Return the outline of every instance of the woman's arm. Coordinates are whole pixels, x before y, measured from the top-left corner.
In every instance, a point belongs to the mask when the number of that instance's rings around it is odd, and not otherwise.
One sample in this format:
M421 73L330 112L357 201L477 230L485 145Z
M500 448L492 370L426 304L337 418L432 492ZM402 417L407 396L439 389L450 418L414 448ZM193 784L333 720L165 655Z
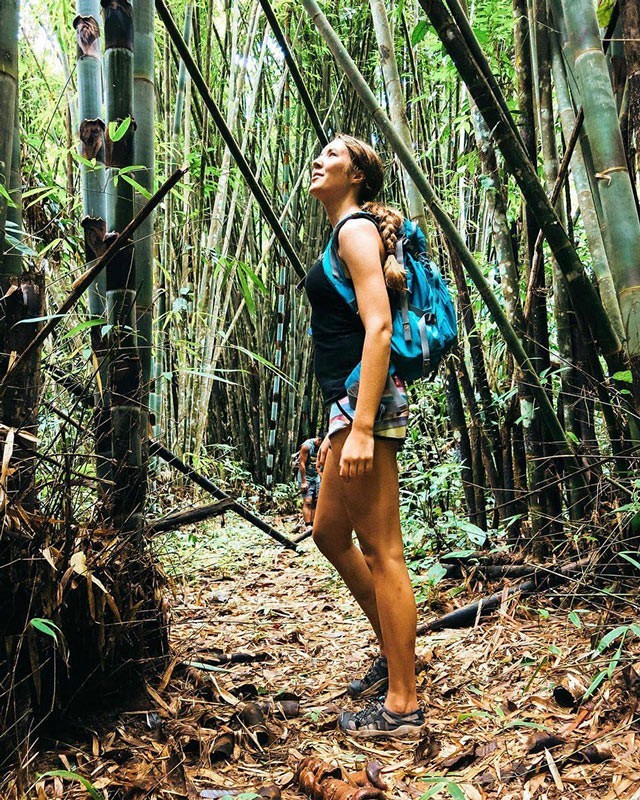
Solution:
M352 429L343 447L340 465L340 475L348 480L372 470L374 445L373 427L388 374L392 328L391 311L382 268L383 260L386 256L380 236L370 221L361 218L348 221L340 231L339 244L339 254L353 282L360 316L365 329L365 336L362 359L360 385Z

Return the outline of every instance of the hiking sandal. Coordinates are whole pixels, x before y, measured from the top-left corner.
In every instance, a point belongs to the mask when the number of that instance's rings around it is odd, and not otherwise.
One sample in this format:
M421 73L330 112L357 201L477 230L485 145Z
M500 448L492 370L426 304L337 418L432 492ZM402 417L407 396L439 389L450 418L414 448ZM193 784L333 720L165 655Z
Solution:
M421 709L405 714L399 714L386 708L383 700L379 700L357 713L343 712L340 716L338 722L339 728L349 736L365 738L383 737L411 739L419 737L425 725L425 716Z
M377 696L386 692L389 680L387 659L379 654L374 660L366 674L361 678L355 679L348 684L347 691L348 695L353 698L363 698Z

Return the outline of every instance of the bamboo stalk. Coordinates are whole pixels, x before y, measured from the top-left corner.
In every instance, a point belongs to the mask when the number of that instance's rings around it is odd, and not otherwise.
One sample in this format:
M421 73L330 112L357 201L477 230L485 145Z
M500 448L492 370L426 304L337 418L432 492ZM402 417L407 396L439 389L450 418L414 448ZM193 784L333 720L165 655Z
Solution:
M156 441L150 440L149 445L149 453L158 456L182 474L220 500L230 499L228 495L207 478L199 473L173 453ZM296 551L295 545L272 526L250 511L242 504L234 500L232 510L253 525L264 532L289 549Z
M133 76L134 87L133 110L136 126L133 158L135 164L143 168L135 172L135 180L150 193L154 187L155 166L154 147L155 141L154 24L154 0L135 0L133 10L135 37ZM138 229L134 238L134 256L137 294L136 305L137 340L142 372L142 404L148 406L152 367L154 251L154 219L152 213ZM141 208L146 199L140 192L134 195L134 212Z
M107 511L117 529L131 532L137 537L142 537L146 478L146 460L143 455L142 443L146 438L148 421L143 396L141 364L137 336L136 300L139 289L135 268L135 251L132 238L118 252L106 269L106 298L107 320L110 330L107 336L107 354L108 374L106 400L110 412L113 491L107 498ZM134 41L133 9L129 0L102 0L105 35L105 90L107 129L107 160L109 188L107 210L107 229L119 233L129 225L134 215L134 188L121 172L132 167L136 126L133 114L133 55Z
M276 39L283 52L290 73L320 144L323 148L327 144L328 139L321 121L316 110L316 106L310 96L286 37L279 24L269 0L259 0L262 9Z
M408 148L412 149L412 138L406 113L401 81L397 64L393 36L386 10L384 0L370 0L370 4L386 92L390 118ZM427 232L427 221L422 197L408 174L403 169L402 174L410 219L416 222L426 236Z
M580 89L585 116L584 124L589 141L602 207L603 238L614 283L616 287L624 328L627 338L626 345L634 377L633 392L636 409L640 409L640 328L638 324L638 306L640 302L640 224L626 161L623 143L618 122L617 108L604 53L600 41L595 10L586 0L562 1L562 7L574 58L574 73Z
M23 353L18 356L0 381L0 399L6 391L8 378L36 348L40 346L62 321L95 279L109 264L123 248L130 245L131 236L148 215L160 204L166 195L179 181L187 171L187 166L177 170L168 178L127 226L109 245L105 251L74 283L71 291L64 301L60 304L57 314L46 322Z
M15 113L18 79L18 48L19 0L4 0L0 9L0 185L7 191L9 187L13 146ZM0 193L0 262L2 261L5 249L5 231L7 215L7 201L4 195Z
M520 368L526 381L530 383L550 434L560 452L566 455L571 468L578 468L572 445L567 439L553 408L517 336L487 282L481 269L458 232L456 227L443 208L433 189L381 107L360 72L328 22L315 0L302 0L304 7L328 45L334 56L382 132L415 182L437 222L455 249Z
M622 347L580 260L541 184L527 155L520 144L487 83L467 49L455 22L444 6L442 0L419 0L460 73L493 134L509 170L513 175L546 238L567 282L574 306L586 332L592 329L593 335L610 367L615 371L621 367Z
M506 117L514 134L525 149L524 142L512 116L498 83L483 51L471 27L465 10L457 0L445 0L451 13L474 59L492 91L495 98Z
M182 58L201 97L247 183L296 273L302 279L305 275L305 271L297 253L285 233L263 189L256 179L246 159L225 122L202 75L188 49L166 5L164 0L155 0L157 10L176 49Z
M105 171L104 163L105 151L105 138L104 109L102 81L102 57L100 41L99 10L99 0L77 0L77 15L73 22L76 33L77 49L78 117L80 121L80 152L84 159L96 162L92 168L83 162L80 167L83 216L104 221L106 216ZM89 291L89 306L92 317L105 318L105 279L103 273ZM87 261L96 256L91 247L91 243L85 239L85 253Z
M472 453L469 432L462 401L458 379L455 366L455 359L447 359L445 367L445 391L450 424L453 436L459 450L460 474L465 498L468 517L471 523L478 525L479 517L473 483L472 460Z

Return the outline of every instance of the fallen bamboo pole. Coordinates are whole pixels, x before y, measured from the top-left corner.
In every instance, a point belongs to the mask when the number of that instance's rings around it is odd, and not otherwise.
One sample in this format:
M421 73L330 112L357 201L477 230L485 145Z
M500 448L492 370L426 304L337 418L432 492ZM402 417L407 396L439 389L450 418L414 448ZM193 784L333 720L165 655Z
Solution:
M228 509L232 511L292 551L297 552L296 543L290 540L239 502L228 495L207 478L185 463L176 455L159 443L149 439L149 455L156 455L220 501L230 501ZM87 394L76 380L72 383L68 381L60 384L82 400ZM88 431L55 406L46 400L46 405L55 413L78 429L88 433ZM59 375L53 374L54 380L59 381Z
M272 526L256 515L238 501L232 498L207 478L199 473L195 469L184 462L176 455L159 443L149 439L149 455L156 455L189 479L194 483L204 489L219 500L231 500L232 504L229 509L292 551L297 552L296 545Z
M205 520L223 513L228 510L233 510L234 500L230 498L218 501L218 502L171 514L151 522L147 525L147 533L152 536L159 533Z
M531 594L550 587L558 585L569 579L576 573L593 564L593 556L588 556L563 568L550 568L541 566L536 568L532 578L517 585L505 589L460 608L436 619L418 626L417 635L440 631L444 629L453 629L473 626L477 620L499 607L507 598L517 594L524 595Z

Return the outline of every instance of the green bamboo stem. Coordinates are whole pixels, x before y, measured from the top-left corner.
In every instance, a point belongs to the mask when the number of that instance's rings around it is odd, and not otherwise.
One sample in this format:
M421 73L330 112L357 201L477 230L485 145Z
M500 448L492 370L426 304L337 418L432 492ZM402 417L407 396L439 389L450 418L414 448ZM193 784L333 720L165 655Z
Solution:
M49 335L55 330L66 315L77 303L80 298L98 276L116 257L122 248L128 247L133 234L141 222L161 203L168 193L177 184L187 171L187 168L179 168L163 183L122 233L107 241L107 246L103 254L90 264L86 270L74 283L71 291L59 306L56 315L42 326L27 349L13 361L11 367L0 379L0 400L5 394L8 380L15 370L22 366L24 360L31 355L34 349L39 348Z
M524 148L524 142L517 127L487 59L471 27L465 10L458 0L446 0L451 13L472 55L506 117L514 134L519 140Z
M9 187L14 135L14 127L18 78L18 38L19 16L19 0L4 0L0 6L0 184L7 192ZM4 194L0 194L0 261L3 260L5 249L5 231L7 216L7 202ZM7 287L2 287L3 294Z
M276 453L277 435L284 384L280 374L276 373L274 377L271 398L271 410L269 422L269 430L267 446L266 487L272 487ZM285 79L283 90L282 135L283 142L282 165L282 184L281 188L285 207L290 195L290 164L291 158L290 147L291 143L290 130L290 90L289 81ZM285 332L285 303L287 295L287 274L286 265L283 259L280 266L277 291L275 353L274 364L279 372L283 367L283 352Z
M95 167L80 164L81 189L83 216L106 221L104 125L104 107L102 73L102 58L100 40L100 0L78 0L76 7L77 13L74 23L77 39L77 57L76 70L78 89L78 118L80 122L80 152L84 159L95 160ZM88 295L90 312L95 318L105 318L105 278L103 273L91 288ZM88 261L95 253L86 253Z
M574 58L574 74L580 90L585 119L584 125L589 141L602 208L603 238L614 283L616 287L624 329L627 336L626 345L634 375L633 391L636 408L640 409L640 267L640 226L626 161L623 143L618 122L616 102L613 93L605 56L602 50L594 7L586 0L562 1L562 7Z
M232 156L229 149L225 148L207 239L206 256L199 281L197 295L205 308L210 309L210 319L215 320L216 325L206 324L201 337L202 345L197 357L200 364L206 365L208 375L189 375L190 407L196 409L196 420L187 433L190 437L189 452L199 453L204 443L209 417L208 411L213 382L212 374L217 368L221 350L222 320L226 319L234 293L235 282L225 269L214 268L231 257L231 263L241 259L247 231L246 223L254 217L247 213L238 236L235 216L241 202L246 202L243 191L245 187L240 181L232 182ZM260 83L267 49L263 41L261 48L261 56L257 65L253 92L247 94L245 87L249 79L247 65L259 31L260 9L255 3L249 26L249 34L245 39L241 59L234 60L229 80L232 88L228 95L226 124L229 129L236 128L240 114L240 97L246 98L249 107L239 147L244 156L249 150L254 123L251 109L255 108L256 92ZM240 41L239 30L239 7L233 6L233 34L231 48L235 51ZM253 171L257 182L261 179L263 155ZM223 337L228 337L234 326L232 321L223 332ZM236 242L235 253L230 253L234 238ZM269 151L265 147L264 156Z
M640 178L640 9L636 0L619 0L627 75L627 84L624 91L628 96L628 119L629 143L633 144L635 153L635 162L632 166L635 174L636 189L640 190L639 182Z
M551 52L548 31L549 25L545 6L538 6L538 16L536 22L536 32L538 63L539 108L539 125L546 192L551 196L558 179L558 158L556 144L555 119L551 86ZM575 319L568 294L567 287L555 258L552 259L553 288L553 311L556 323L557 348L562 360L563 368L560 373L560 401L562 405L564 426L565 430L578 436L579 432L576 423L572 390L575 386L575 363L572 332ZM570 502L568 508L570 519L577 521L583 518L586 510L586 495L570 483ZM550 502L555 506L560 504L558 496L559 485L545 490ZM566 216L564 206L560 203L557 207L560 219L566 230ZM552 519L555 514L548 514Z
M567 439L548 397L536 375L517 335L509 323L501 306L487 282L482 271L460 235L455 225L443 208L433 189L410 152L384 112L359 70L342 44L315 0L302 0L304 7L326 42L339 65L345 73L379 128L414 181L443 232L456 251L522 372L524 380L530 383L544 420L553 441L561 453L567 457L568 469L578 469L578 464L571 444Z
M440 1L419 0L466 84L492 133L509 170L513 175L544 234L566 280L574 307L586 331L592 330L594 338L612 370L620 369L621 363L622 347L580 260L541 184L530 161L516 137L498 102L494 98L489 86L477 67L464 42L454 20Z
M622 319L605 249L582 152L580 148L575 148L571 160L571 172L579 206L582 215L586 240L591 256L591 264L598 283L599 292L605 309L619 338L624 339ZM553 76L559 116L565 140L569 142L576 120L567 84L566 74L556 35L550 35Z
M134 52L134 98L133 105L136 128L133 157L135 165L140 165L143 169L135 171L135 178L150 194L154 189L155 98L154 71L154 0L134 0L134 13L135 45ZM151 375L153 328L153 285L155 244L153 235L154 229L154 220L152 214L139 228L134 238L135 254L137 338L142 370L142 404L148 406ZM143 194L137 192L134 196L134 214L140 209L145 201Z
M310 95L292 52L288 41L279 24L269 0L259 0L262 9L274 35L285 56L285 60L311 123L317 136L319 142L322 148L327 144L328 139L314 103Z
M7 226L12 237L16 240L17 244L11 245L5 241L5 251L1 260L3 280L19 278L23 272L23 259L20 247L23 237L21 156L19 118L19 93L16 92L15 104L12 155L8 189L13 204L7 210Z
M472 454L470 437L461 396L459 384L453 359L448 359L445 368L445 390L452 434L460 451L460 473L465 499L465 503L470 522L477 525L480 521L476 502L472 469Z
M248 185L259 204L262 212L271 226L282 248L286 254L292 266L300 278L305 277L305 270L295 249L284 232L268 198L255 177L245 157L228 127L204 79L182 37L164 0L155 0L157 10L176 49L183 60L202 99Z
M21 324L44 314L44 275L23 264L22 245L23 232L21 156L19 106L19 87L16 83L11 144L11 157L8 190L12 203L7 210L7 232L12 237L12 241L5 240L4 255L1 261L0 283L3 293L2 312L0 316L0 374L6 374L11 354L23 354L37 333L38 323ZM0 421L5 425L36 436L38 428L38 406L41 390L40 349L33 349L29 361L24 361L20 369L13 371L6 393L0 399ZM36 461L22 437L17 435L15 439L10 472L4 484L9 502L31 512L36 510L38 497L35 483Z
M108 266L106 272L106 300L107 320L111 328L109 335L109 375L107 395L111 412L111 439L114 488L109 511L117 528L141 537L143 525L144 501L146 493L146 472L143 456L143 443L146 439L147 417L143 406L140 356L137 346L136 319L136 300L137 286L133 242L125 244ZM119 171L133 165L135 123L133 117L133 10L128 0L101 0L104 16L105 42L105 75L107 122L107 162L110 184L107 211L108 230L119 233L126 229L133 217L133 186L119 175ZM117 136L109 128L117 129L126 126Z
M107 203L106 184L104 102L99 0L78 0L76 5L77 15L73 22L76 35L78 106L80 153L84 160L94 164L80 163L80 175L86 262L91 261L103 252L106 229ZM98 477L108 479L110 472L110 413L104 402L104 394L99 387L95 394L94 415L96 470ZM94 320L106 320L106 277L103 271L89 288L88 295L89 312ZM101 387L106 387L108 380L108 363L106 357L106 343L99 327L92 327L91 332L91 343L98 365Z
M412 138L405 109L405 100L403 96L402 85L397 64L393 35L386 11L384 0L370 0L370 4L380 60L385 86L390 118L403 139L408 148L412 149ZM408 210L410 219L417 223L426 236L428 232L423 200L414 183L403 169L402 175L407 201Z

